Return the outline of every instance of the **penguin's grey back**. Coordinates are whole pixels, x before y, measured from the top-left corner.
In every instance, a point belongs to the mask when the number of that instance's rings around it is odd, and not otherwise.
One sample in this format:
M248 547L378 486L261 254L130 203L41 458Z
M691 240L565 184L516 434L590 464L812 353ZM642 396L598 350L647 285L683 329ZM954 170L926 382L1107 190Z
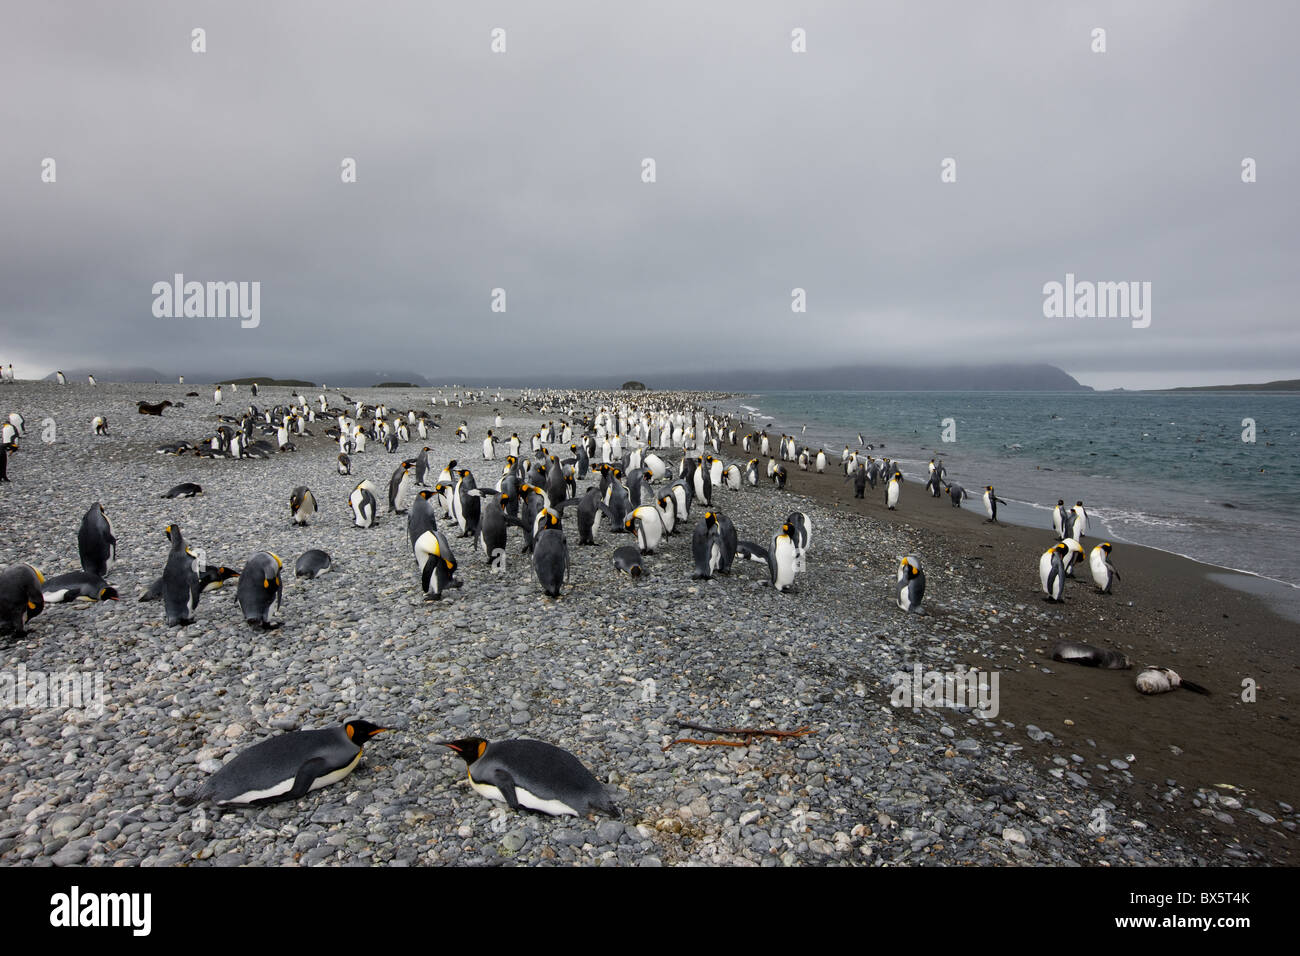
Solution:
M541 799L562 801L583 815L594 809L616 814L614 803L602 785L576 757L563 749L541 741L522 739L490 743L483 756L470 767L470 774L476 779L488 780L496 769L504 769L510 774L516 787L524 789Z
M347 735L342 726L280 734L258 743L241 752L209 778L193 799L197 800L210 799L220 804L251 793L265 793L264 799L279 795L271 792L283 786L282 793L290 790L299 770L307 761L319 757L325 761L325 767L318 776L349 765L361 750Z

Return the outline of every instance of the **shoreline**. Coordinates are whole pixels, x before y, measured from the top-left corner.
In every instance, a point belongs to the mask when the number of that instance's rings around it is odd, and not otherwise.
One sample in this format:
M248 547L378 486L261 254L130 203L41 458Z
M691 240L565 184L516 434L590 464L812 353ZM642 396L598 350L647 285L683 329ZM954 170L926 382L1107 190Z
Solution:
M1245 584L1240 588L1266 597L1280 615L1300 624L1300 583L1285 580L1251 568L1235 567L1220 561L1142 540L1141 536L1113 529L1106 524L1106 507L1089 505L1091 522L1107 539L1164 553L1232 575L1243 575L1260 582L1260 586ZM942 453L934 454L934 449L912 443L909 438L889 434L882 436L889 444L877 442L876 458L892 450L905 449L905 456L899 459L908 485L923 489L924 485L912 476L925 470L928 452L934 458L944 458ZM1053 503L1012 497L1000 492L1010 505L999 509L999 520L1022 527L1050 529ZM754 404L763 401L761 393L750 393L732 400L734 409L743 409L750 426L738 429L738 434L764 429L779 434L787 427ZM839 467L838 437L824 446L829 459L828 470ZM984 459L978 463L982 471L996 476L998 463L988 457L988 449L979 449L978 454ZM834 438L838 427L815 419L814 427L817 437ZM1083 480L1086 476L1072 473L1068 478ZM977 499L968 506L980 507ZM1220 582L1230 587L1236 586L1225 580ZM800 445L818 446L801 440ZM789 463L793 473L798 464ZM856 446L850 441L850 451Z
M1300 650L1294 640L1294 625L1246 590L1229 586L1222 577L1254 578L1247 572L1234 572L1143 545L1118 545L1110 557L1122 576L1112 596L1096 593L1085 566L1067 588L1064 606L1044 603L1037 579L1037 558L1055 539L1051 529L987 523L982 510L952 508L946 496L932 500L918 482L907 481L896 512L885 509L882 484L858 501L840 474L803 472L790 462L787 490L859 518L869 527L878 521L898 525L916 535L920 560L928 578L924 609L939 623L959 616L945 581L960 560L976 565L979 578L1014 608L987 616L1000 650L992 655L963 652L1002 672L1000 720L1037 725L1055 738L1032 745L1043 758L1083 755L1087 767L1097 763L1089 755L1121 760L1144 787L1167 788L1170 779L1180 787L1213 788L1225 783L1257 795L1257 804L1296 803L1300 795L1300 756L1295 751L1291 701L1300 700ZM1059 638L1122 650L1133 662L1133 670L1105 671L1052 661L1044 652ZM1184 691L1146 698L1132 684L1143 665L1164 665L1213 690L1208 699ZM1226 840L1254 819L1243 814L1229 827L1210 817L1201 835ZM1250 679L1257 684L1256 702L1243 703L1241 682ZM1289 863L1300 862L1293 845L1276 848ZM1025 625L1034 614L1047 616L1026 632ZM1103 540L1089 535L1087 549Z

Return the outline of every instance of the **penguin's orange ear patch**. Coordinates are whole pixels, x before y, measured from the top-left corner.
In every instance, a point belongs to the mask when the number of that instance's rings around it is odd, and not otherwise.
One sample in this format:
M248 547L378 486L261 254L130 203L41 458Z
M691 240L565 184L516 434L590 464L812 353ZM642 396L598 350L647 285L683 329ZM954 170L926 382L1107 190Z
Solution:
M486 742L480 742L477 749L477 755L481 758L488 746Z

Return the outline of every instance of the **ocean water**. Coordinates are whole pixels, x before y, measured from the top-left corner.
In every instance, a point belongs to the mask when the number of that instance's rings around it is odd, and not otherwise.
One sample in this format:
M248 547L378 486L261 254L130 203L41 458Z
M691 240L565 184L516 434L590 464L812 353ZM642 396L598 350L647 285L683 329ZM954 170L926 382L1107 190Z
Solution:
M1051 508L1058 499L1083 501L1108 538L1151 546L1231 569L1246 571L1300 588L1300 395L1235 392L1198 393L852 392L764 392L737 400L734 409L773 434L794 434L838 463L843 447L858 448L858 434L878 448L871 454L898 459L906 478L925 480L929 458L943 458L950 478L977 494L989 483L1012 505L1004 511L1008 521L1051 529ZM1243 441L1244 418L1255 422L1254 442ZM981 501L965 502L982 512Z

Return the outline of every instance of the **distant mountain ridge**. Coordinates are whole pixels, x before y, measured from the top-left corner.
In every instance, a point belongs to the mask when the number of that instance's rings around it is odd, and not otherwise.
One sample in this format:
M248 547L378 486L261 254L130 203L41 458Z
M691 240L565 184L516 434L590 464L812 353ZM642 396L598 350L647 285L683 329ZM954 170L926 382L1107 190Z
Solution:
M256 379L263 383L297 379L339 387L369 387L384 382L408 382L421 389L457 384L469 387L538 387L620 389L632 376L651 390L681 389L741 392L787 390L977 391L1094 391L1057 367L1041 364L956 365L913 367L874 365L849 365L819 368L671 372L654 373L639 369L621 369L610 375L592 375L588 373L517 376L484 376L460 372L436 378L400 370L336 370L323 374L292 368L275 370L277 374ZM91 370L99 381L176 383L177 375L147 368ZM187 384L212 384L233 379L186 371ZM85 381L85 370L64 370L70 381ZM232 381L243 382L251 377L242 375Z
M875 365L839 366L822 369L801 369L707 373L686 373L643 377L650 388L684 388L732 391L835 390L918 391L1093 391L1060 369L1047 364L954 365L914 368Z
M1186 386L1160 390L1180 392L1193 391L1197 392L1206 391L1300 391L1300 379L1293 379L1289 380L1280 380L1264 383L1204 386Z

